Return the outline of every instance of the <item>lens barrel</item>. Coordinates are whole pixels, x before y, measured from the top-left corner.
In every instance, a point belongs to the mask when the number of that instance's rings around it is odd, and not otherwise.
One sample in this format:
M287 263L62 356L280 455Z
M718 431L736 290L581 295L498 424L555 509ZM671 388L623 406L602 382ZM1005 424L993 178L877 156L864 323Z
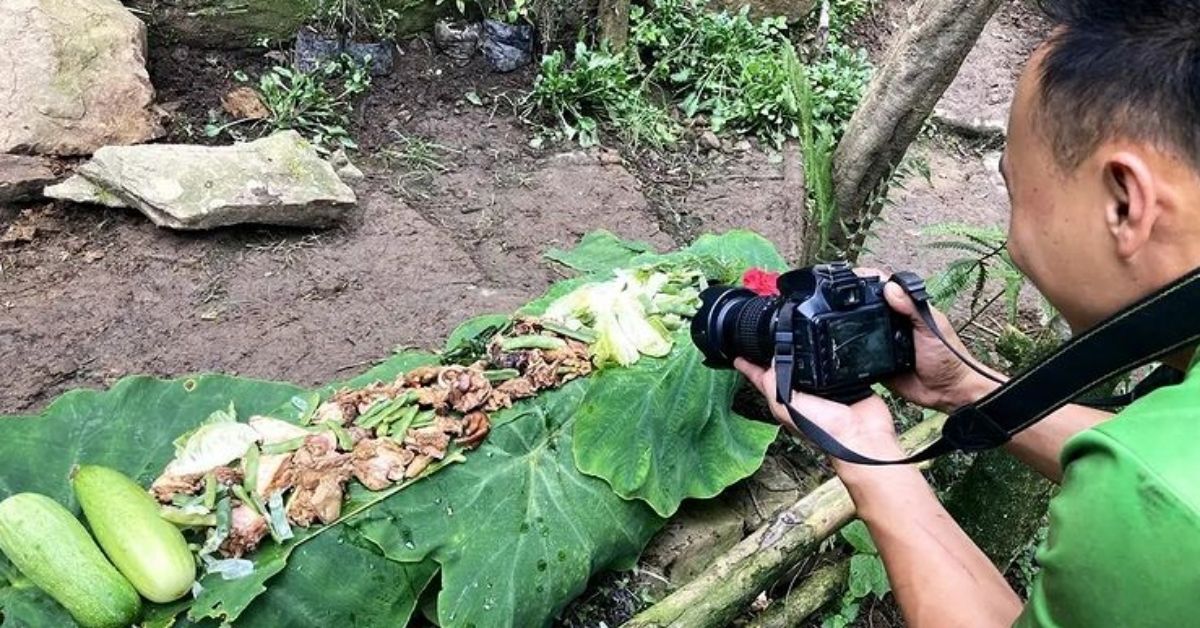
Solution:
M773 327L779 304L779 298L758 296L748 289L724 286L714 286L703 291L700 296L702 305L691 323L692 340L705 356L705 365L715 368L731 368L734 358L741 357L761 366L769 365L773 355Z

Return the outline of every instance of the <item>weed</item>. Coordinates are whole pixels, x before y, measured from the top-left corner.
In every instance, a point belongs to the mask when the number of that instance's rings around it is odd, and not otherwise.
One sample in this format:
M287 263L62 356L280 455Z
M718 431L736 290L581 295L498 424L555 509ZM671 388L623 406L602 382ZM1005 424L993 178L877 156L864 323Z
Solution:
M344 54L338 59L328 61L312 72L304 72L280 66L273 67L258 79L257 90L270 115L267 119L253 123L269 133L292 128L310 139L320 152L328 152L340 147L357 148L347 129L354 100L368 89L371 77L365 68ZM248 121L240 120L221 125L211 120L204 131L211 137L227 132ZM234 74L239 81L249 82L249 77L240 71Z
M399 171L394 182L395 187L400 193L411 194L410 185L414 183L424 186L428 184L433 174L448 172L455 166L449 160L449 156L460 151L417 136L410 136L396 132L396 141L380 153L380 157L387 168Z
M795 78L796 56L782 19L751 20L746 9L736 13L710 12L703 0L660 0L650 10L636 5L630 9L630 48L623 55L578 44L570 61L561 50L544 58L541 73L527 102L529 113L540 112L554 119L561 134L585 145L597 144L601 129L610 129L627 141L657 146L674 143L678 126L651 94L661 89L685 119L705 118L712 131L751 135L778 147L786 139L802 136L801 107L791 86ZM832 142L836 142L871 73L865 53L837 43L803 75L810 84L810 121L825 127Z
M843 628L853 625L858 616L862 601L871 598L882 599L891 589L883 563L865 525L856 519L841 530L841 536L854 550L850 565L847 590L843 595L840 606L837 611L827 616L821 624L822 628Z
M662 107L651 102L629 72L629 60L626 56L611 53L606 49L592 50L582 43L577 43L572 61L568 66L565 53L560 50L543 58L541 72L526 102L526 115L541 112L554 118L562 135L586 147L598 144L601 125L615 131L634 148L644 144L657 148L674 142L677 136L676 124Z

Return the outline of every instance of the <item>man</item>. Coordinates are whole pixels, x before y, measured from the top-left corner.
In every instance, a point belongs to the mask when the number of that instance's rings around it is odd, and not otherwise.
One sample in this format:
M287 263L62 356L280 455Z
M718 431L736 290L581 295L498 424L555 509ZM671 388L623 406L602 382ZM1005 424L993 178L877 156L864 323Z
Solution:
M1001 167L1013 205L1008 246L1014 260L1078 333L1200 265L1200 2L1180 0L1049 0L1042 3L1057 26L1050 38L1031 58L1019 82L1011 112L1008 143ZM833 461L880 550L897 600L910 626L1200 626L1200 368L1189 349L1164 361L1189 375L1181 385L1158 390L1115 416L1076 406L1067 407L1015 437L1007 447L1012 454L1063 486L1051 505L1049 538L1038 554L1042 569L1024 606L997 569L952 520L915 467L868 467ZM978 399L996 386L959 363L913 315L918 347L917 372L890 383L896 394L921 405L947 411ZM797 393L793 405L853 450L881 459L901 456L892 419L883 401L875 397L848 407ZM769 399L775 399L773 374L740 360L738 366ZM914 306L896 286L888 286L887 299L894 309L912 316ZM786 425L789 417L776 403L775 414ZM952 329L939 314L941 329Z

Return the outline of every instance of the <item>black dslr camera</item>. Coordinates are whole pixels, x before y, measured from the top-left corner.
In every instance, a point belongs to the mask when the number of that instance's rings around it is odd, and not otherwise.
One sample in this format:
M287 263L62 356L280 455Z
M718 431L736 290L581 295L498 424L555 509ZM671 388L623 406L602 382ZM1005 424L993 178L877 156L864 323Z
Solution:
M692 340L705 356L705 365L714 368L731 368L734 358L741 357L765 368L774 362L779 369L790 367L793 389L848 404L869 396L871 385L887 377L914 369L915 361L911 321L890 309L883 296L884 283L877 277L858 277L847 263L840 262L787 272L778 279L779 296L759 296L747 289L727 286L713 286L701 293L702 305L691 323Z

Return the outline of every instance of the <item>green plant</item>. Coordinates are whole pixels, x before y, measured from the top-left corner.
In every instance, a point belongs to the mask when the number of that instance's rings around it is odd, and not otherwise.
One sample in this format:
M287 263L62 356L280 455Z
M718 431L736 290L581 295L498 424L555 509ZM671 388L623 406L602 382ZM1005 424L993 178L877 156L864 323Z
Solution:
M952 223L934 225L925 231L926 236L940 239L926 245L930 248L956 251L966 254L950 262L944 271L929 279L929 291L936 306L946 309L964 296L970 295L970 309L973 316L1002 299L1007 308L1009 323L1016 322L1022 289L1026 280L1006 250L1006 234L1002 229L995 227L981 227ZM990 280L999 281L1003 287L992 296L985 298Z
M811 64L809 71L812 77L813 89L813 117L827 124L834 132L835 138L840 139L842 131L854 112L872 75L873 68L864 49L856 49L834 40L829 43L827 53Z
M370 76L366 68L346 55L329 60L312 72L304 72L276 65L258 79L257 90L270 115L266 120L253 122L270 132L292 129L308 137L319 150L326 152L340 147L357 148L348 131L354 100L370 87ZM222 126L211 122L206 127L206 135L215 136L247 121L236 121ZM234 74L239 81L249 82L249 77L240 71Z
M387 41L395 37L401 22L401 16L397 11L383 7L378 0L317 0L309 17L309 26L323 35L348 41L353 40L370 39Z
M848 588L841 600L839 610L823 619L822 628L844 628L853 625L858 616L862 601L871 597L882 599L891 589L883 563L865 525L859 520L855 520L841 530L841 536L854 550L849 569Z
M607 49L593 50L579 42L575 48L572 62L568 65L565 53L560 50L543 58L540 73L526 101L526 116L539 111L554 118L561 133L569 140L575 140L584 147L599 144L601 126L614 131L635 148L642 145L660 147L676 141L676 125L663 108L652 103L628 71L629 62L627 56L610 53Z

